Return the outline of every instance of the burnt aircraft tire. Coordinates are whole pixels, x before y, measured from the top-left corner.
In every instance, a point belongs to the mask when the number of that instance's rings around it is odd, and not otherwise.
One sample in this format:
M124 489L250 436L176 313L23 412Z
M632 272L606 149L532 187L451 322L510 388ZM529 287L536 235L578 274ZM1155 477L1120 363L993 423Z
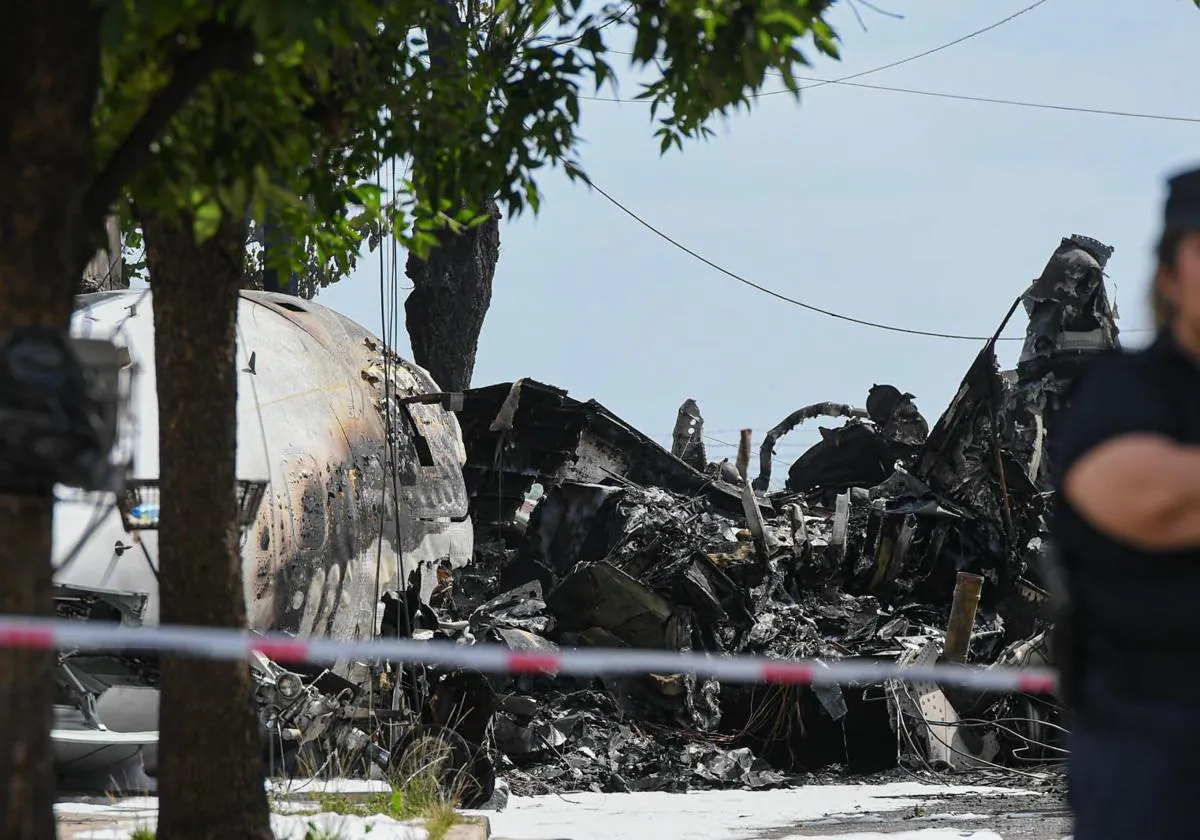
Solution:
M449 729L434 725L419 725L410 729L394 742L387 774L400 791L420 778L431 779L437 786L440 795L457 799L461 807L474 808L486 802L494 790L495 781L494 772L482 748L474 747L461 736Z

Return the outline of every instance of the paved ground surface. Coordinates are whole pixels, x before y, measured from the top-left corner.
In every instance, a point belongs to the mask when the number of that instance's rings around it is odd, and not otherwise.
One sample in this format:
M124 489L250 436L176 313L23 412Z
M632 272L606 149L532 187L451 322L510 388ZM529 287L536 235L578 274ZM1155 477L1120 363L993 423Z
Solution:
M270 793L272 808L271 824L275 836L281 840L305 840L317 836L331 840L391 840L428 840L421 821L397 821L380 814L365 816L319 813L311 798L322 789L353 799L368 795L373 787L369 782L334 780L326 784L309 782L293 793L273 787ZM158 801L155 796L127 797L64 797L55 806L60 840L129 840L131 833L140 828L153 830L156 822ZM487 840L486 822L472 820L446 836L446 840Z
M928 833L930 837L970 835L988 831L1006 840L1059 840L1071 834L1071 816L1065 802L1057 795L1018 795L1003 797L958 794L947 796L932 795L920 805L903 811L863 812L848 814L833 814L819 819L803 821L763 836L763 840L804 837L833 837L845 840L846 835L876 834L886 836L912 832Z
M481 812L490 820L493 840L615 840L626 837L649 837L655 840L887 840L1062 840L1071 834L1071 819L1057 784L1018 788L999 784L994 776L991 784L957 785L879 779L873 783L813 784L786 790L762 791L715 791L686 794L654 793L614 794L576 793L557 796L513 797L502 811ZM145 817L150 823L157 803L151 798L126 800L100 798L63 802L58 809L61 840L119 839L105 829ZM353 795L355 783L343 784L337 790ZM480 836L461 840L485 840Z
M494 840L604 840L621 837L645 836L660 840L810 840L816 838L847 840L1062 840L1071 834L1071 819L1057 790L1031 790L997 787L952 787L944 785L890 782L886 784L814 785L792 790L756 792L729 791L692 794L565 794L560 797L513 798L506 809L491 816Z

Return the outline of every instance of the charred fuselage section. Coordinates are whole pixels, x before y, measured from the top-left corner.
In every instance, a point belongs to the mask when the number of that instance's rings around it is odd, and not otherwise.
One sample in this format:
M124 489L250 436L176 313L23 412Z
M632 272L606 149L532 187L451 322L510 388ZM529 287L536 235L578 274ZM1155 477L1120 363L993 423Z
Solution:
M384 597L390 592L427 602L440 574L470 561L473 540L462 467L465 454L453 404L423 370L397 357L359 325L319 305L282 295L244 292L239 308L238 479L261 488L261 499L243 527L242 564L251 630L344 638L368 638L380 632ZM132 625L158 623L156 474L158 438L152 295L147 290L80 296L73 325L75 333L110 337L125 350L135 373L130 403L137 432L132 441L133 471L129 485L143 494L129 503L122 494L78 494L59 504L56 515L57 601L60 614L83 620L119 620ZM68 652L60 669L63 704L55 737L64 770L111 775L109 766L139 736L147 749L146 766L153 773L157 707L156 674L137 658ZM348 680L367 695L376 682L401 682L400 667L338 662L326 678ZM281 725L279 731L304 731L303 743L319 740L313 733L344 732L335 727ZM342 693L315 689L324 704L343 710ZM423 713L407 701L403 709L411 719ZM86 750L105 743L123 745L114 751ZM390 712L395 696L384 691Z

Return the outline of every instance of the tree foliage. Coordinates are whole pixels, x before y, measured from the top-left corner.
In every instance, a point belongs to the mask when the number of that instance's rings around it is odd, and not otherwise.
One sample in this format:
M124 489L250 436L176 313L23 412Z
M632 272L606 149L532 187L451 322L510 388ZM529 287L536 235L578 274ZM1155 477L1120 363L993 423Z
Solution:
M208 72L208 80L175 112L130 181L140 203L190 211L200 238L211 234L222 211L272 219L291 234L270 256L278 268L326 279L352 270L355 256L372 232L392 231L419 254L435 245L434 229L479 221L472 209L490 196L510 215L538 207L537 175L546 166L563 166L572 177L584 176L577 154L580 95L618 85L607 43L622 33L635 36L630 70L651 75L637 96L648 100L663 151L711 133L711 121L749 104L773 72L795 91L794 67L807 64L811 52L837 56L837 37L823 17L831 0L666 0L610 4L589 13L579 0L469 1L458 7L444 0L306 2L110 0L104 22L103 87L96 116L98 158L119 158L140 123L192 73ZM382 162L399 156L415 162L402 184L388 199L378 177ZM449 26L450 15L458 15L467 25Z
M139 215L169 222L186 219L197 242L208 241L229 218L276 222L294 235L273 256L285 270L315 257L316 265L345 272L371 232L395 231L415 254L435 245L437 228L476 223L483 196L511 214L538 207L537 175L546 165L563 166L575 178L583 173L576 155L581 91L616 85L606 41L620 30L636 33L632 68L653 78L639 95L650 101L664 150L706 133L711 120L746 105L774 70L795 90L794 65L806 63L805 49L836 55L834 34L822 19L832 0L652 0L590 11L576 0L329 0L39 0L0 4L10 95L0 102L0 130L8 158L0 162L5 197L0 203L0 295L5 329L37 324L66 329L77 279L103 238L104 218L115 208L130 228ZM13 782L4 801L38 812L36 824L9 808L5 817L26 836L53 834L47 787L46 733L49 656L0 655L11 698L0 711L0 733L12 746L2 767ZM7 605L12 611L48 612L51 497L29 503L0 570ZM414 162L406 182L388 199L375 174L383 162L403 156ZM452 15L470 25L449 26Z

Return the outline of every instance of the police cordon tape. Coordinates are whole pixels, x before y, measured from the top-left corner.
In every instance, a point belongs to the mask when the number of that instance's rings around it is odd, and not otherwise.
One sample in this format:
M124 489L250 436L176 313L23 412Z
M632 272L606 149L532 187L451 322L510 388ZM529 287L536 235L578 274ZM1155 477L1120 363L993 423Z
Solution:
M858 660L775 659L757 656L635 649L578 648L519 652L499 645L468 645L445 641L381 638L357 641L251 632L225 628L174 625L131 627L99 622L0 615L0 647L36 650L177 654L186 657L223 660L248 659L255 651L283 665L306 663L333 663L342 660L407 662L518 675L623 676L686 673L728 682L815 685L877 684L892 680L936 683L993 692L1053 693L1058 683L1055 671L1041 668L976 667L946 663L907 666Z

